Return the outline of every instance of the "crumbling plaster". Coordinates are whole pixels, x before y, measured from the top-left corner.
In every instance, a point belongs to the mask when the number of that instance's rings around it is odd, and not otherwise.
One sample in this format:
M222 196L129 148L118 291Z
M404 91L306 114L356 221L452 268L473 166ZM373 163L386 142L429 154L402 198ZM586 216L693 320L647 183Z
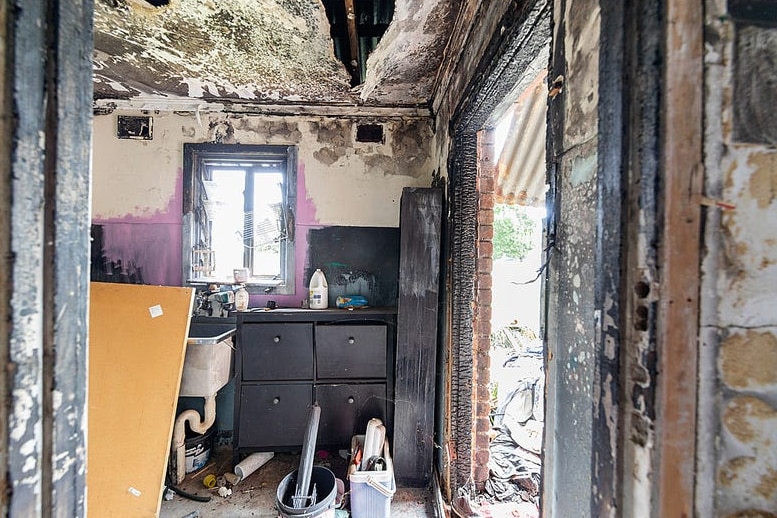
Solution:
M399 119L377 122L384 125L385 143L355 143L355 126L365 121L352 119L301 117L261 117L212 113L204 115L162 113L154 114L154 140L119 140L115 135L117 113L95 117L93 196L93 219L104 221L142 219L163 222L180 222L181 177L183 164L182 146L184 142L216 142L228 144L268 144L297 146L300 171L298 190L300 202L309 204L309 210L300 211L296 223L314 225L398 226L399 200L403 187L427 186L431 181L430 127L428 121Z
M95 27L94 78L95 98L180 97L234 102L267 103L308 103L321 104L415 106L425 105L430 98L437 71L460 0L396 0L393 20L378 47L369 58L365 83L352 90L349 74L335 55L323 4L316 0L270 0L259 3L243 0L173 0L167 5L156 8L141 0L97 0L95 4Z
M777 505L777 457L774 446L777 440L777 319L774 310L777 302L777 151L767 145L737 142L733 122L735 111L764 110L757 96L735 96L734 87L737 72L735 44L737 24L726 16L726 3L722 0L707 0L705 73L706 79L705 189L708 197L722 201L727 206L707 208L704 242L706 252L702 266L702 347L700 359L700 447L706 446L710 459L700 461L697 488L697 511L706 516L773 516ZM746 138L758 137L758 129L770 128L756 123Z

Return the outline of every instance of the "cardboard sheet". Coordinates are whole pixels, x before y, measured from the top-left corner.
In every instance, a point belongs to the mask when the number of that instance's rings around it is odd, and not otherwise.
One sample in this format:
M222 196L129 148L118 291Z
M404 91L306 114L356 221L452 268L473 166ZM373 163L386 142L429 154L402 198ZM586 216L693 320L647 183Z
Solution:
M103 516L137 518L158 516L167 463L186 346L194 290L190 288L98 283L92 283L90 291L90 323L88 409L87 511L89 516Z

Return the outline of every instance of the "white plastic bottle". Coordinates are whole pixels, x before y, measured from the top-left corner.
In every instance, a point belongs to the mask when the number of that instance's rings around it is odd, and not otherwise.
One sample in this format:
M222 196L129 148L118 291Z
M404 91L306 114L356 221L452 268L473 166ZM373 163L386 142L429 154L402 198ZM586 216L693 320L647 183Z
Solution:
M320 269L316 269L310 280L309 289L309 305L310 309L328 309L328 285L325 277L323 273Z
M248 309L249 301L249 294L245 287L241 285L235 292L235 309L238 311L245 311Z

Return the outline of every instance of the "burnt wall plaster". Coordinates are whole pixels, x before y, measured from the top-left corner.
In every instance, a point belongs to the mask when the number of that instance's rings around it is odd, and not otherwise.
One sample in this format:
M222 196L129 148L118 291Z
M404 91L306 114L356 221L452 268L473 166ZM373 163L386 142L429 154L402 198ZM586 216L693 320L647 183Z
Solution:
M325 99L343 97L350 89L349 76L333 53L328 24L322 4L303 0L265 1L260 8L250 3L231 1L212 3L182 0L158 8L131 1L110 2L103 0L95 4L95 96L126 98L137 94L166 93L197 98L229 98L259 100L296 99L310 96Z
M774 39L774 27L742 24L728 16L726 2L715 0L707 4L705 69L706 79L705 189L708 197L727 201L729 210L711 207L706 210L702 291L701 336L704 345L701 363L700 444L709 444L699 465L697 492L697 511L700 516L730 517L739 516L772 517L777 509L776 443L777 417L777 322L773 309L777 304L777 197L777 152L767 144L774 143L774 124L768 118L762 95L774 88L770 70L761 76L762 84L753 81L773 53L773 44L761 46ZM759 2L734 2L737 8L759 6Z
M777 96L777 31L777 27L760 27L739 23L736 27L734 78L734 91L737 101L734 105L734 139L739 142L744 142L771 145L777 145L777 118L773 117L771 111L763 108L770 105ZM777 25L773 20L772 25Z
M597 159L595 143L590 143L567 152L558 159L558 193L553 206L557 220L548 278L549 294L546 339L548 348L547 379L553 386L552 398L549 393L548 412L553 414L553 438L547 446L545 473L552 477L554 487L564 489L556 492L543 504L562 516L572 516L577 510L590 508L592 492L593 418L595 370L597 359L595 328L594 324L596 215L598 209L596 183Z
M385 104L403 104L409 100L429 100L441 58L449 37L461 0L430 1L426 0L396 1L394 18L380 43L368 59L366 80L360 89L360 100ZM400 90L386 87L402 83L405 87Z
M115 137L115 120L117 113L95 116L95 131L93 190L93 223L101 238L93 252L93 279L119 278L126 281L179 286L182 282L182 192L183 144L189 142L216 142L224 144L251 144L296 145L298 158L296 223L298 238L296 244L297 294L290 300L278 299L279 303L298 306L305 288L308 231L329 226L370 227L397 227L399 219L399 201L403 187L425 186L431 182L429 142L430 126L428 121L416 119L368 119L383 126L385 143L355 143L356 126L363 118L258 116L207 112L199 114L154 112L155 136L151 141L120 140Z
M323 5L317 0L272 0L260 3L229 0L214 2L180 0L158 7L132 0L98 0L95 9L94 85L96 99L113 99L178 97L255 104L293 103L346 105L354 109L360 105L425 106L430 97L437 71L460 0L400 0L396 2L393 22L368 60L365 83L354 89L350 88L350 76L334 54L329 25Z
M618 266L602 262L610 256L597 245L603 222L609 221L603 205L612 203L599 190L600 163L599 150L600 27L601 19L599 1L576 0L554 2L554 36L549 75L550 82L563 76L563 88L558 95L549 99L549 162L551 178L549 232L554 246L548 267L546 333L548 383L546 425L554 433L546 435L543 503L545 512L560 516L571 516L577 514L610 515L613 495L612 460L616 430L608 430L608 420L617 407L612 388L612 372L601 370L608 353L611 362L616 352L604 350L614 322L603 290L604 270Z

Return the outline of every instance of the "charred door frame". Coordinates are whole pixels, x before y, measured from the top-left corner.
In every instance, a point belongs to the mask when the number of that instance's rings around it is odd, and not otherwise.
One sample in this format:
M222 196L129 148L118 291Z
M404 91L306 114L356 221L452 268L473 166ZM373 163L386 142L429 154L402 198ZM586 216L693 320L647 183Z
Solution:
M472 76L480 79L470 85L452 119L453 148L449 161L449 178L450 222L448 226L448 252L450 256L450 268L446 275L452 306L450 314L450 339L440 343L451 343L448 371L452 373L450 392L451 423L452 465L451 481L455 488L466 486L473 472L472 437L473 413L473 306L477 260L478 191L477 187L478 165L478 132L484 128L497 107L509 94L540 50L549 42L551 31L551 4L546 0L537 0L508 11L499 26L506 29L503 34L497 34L490 43L478 71Z
M5 47L2 105L3 162L0 171L4 186L0 188L2 223L2 286L0 355L6 372L0 394L3 400L0 463L3 469L0 516L84 516L86 512L86 459L90 208L93 12L93 1L16 0L0 7Z

